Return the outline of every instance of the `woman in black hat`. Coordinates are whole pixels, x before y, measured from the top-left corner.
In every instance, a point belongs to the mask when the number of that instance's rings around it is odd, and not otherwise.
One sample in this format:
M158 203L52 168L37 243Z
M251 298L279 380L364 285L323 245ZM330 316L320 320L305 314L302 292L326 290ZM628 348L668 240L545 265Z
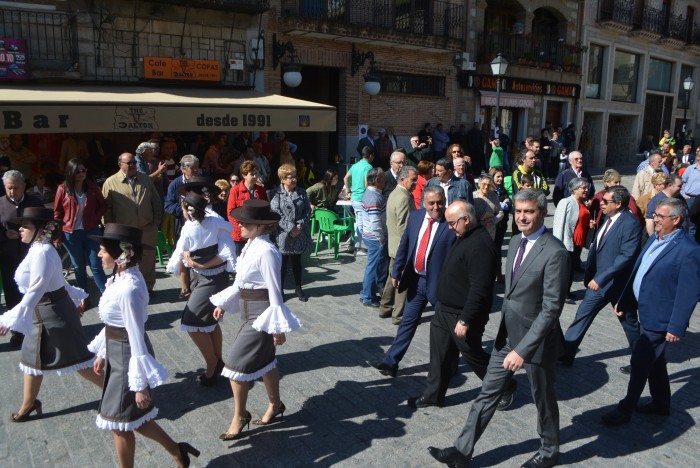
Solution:
M100 242L100 256L104 269L114 269L116 275L108 280L106 289L99 302L99 316L106 326L88 347L97 354L93 369L97 375L105 371L102 397L96 422L98 428L111 430L120 466L134 466L135 431L157 442L167 450L180 466L189 466L189 453L197 457L200 453L187 443L176 443L154 420L158 411L154 405L151 389L163 383L168 375L166 370L154 357L150 342L145 332L145 323L148 317L147 308L149 299L146 284L138 264L143 252L141 229L114 223L108 223L102 236L91 236Z
M60 221L54 220L53 209L26 207L22 216L11 221L21 225L19 230L22 243L31 244L27 254L16 270L15 280L23 297L19 304L0 317L0 335L4 336L10 330L26 334L21 351L20 369L24 374L24 384L23 401L19 411L11 415L10 422L25 422L33 411L38 417L42 415L42 404L37 398L44 374L55 373L60 375L74 371L99 386L101 381L91 370L95 356L87 349L88 342L84 336L77 307L87 295L83 290L70 286L63 277L61 260L52 243L60 236Z
M249 239L238 258L234 285L209 299L215 305L214 318L219 319L227 312L241 312L244 321L226 358L222 375L230 380L234 398L234 415L230 426L219 438L225 441L240 438L244 426L249 425L252 417L246 409L249 382L262 377L268 394L269 405L263 417L255 420L253 424L266 425L278 414L282 415L286 409L279 396L279 374L276 366L275 347L285 342L285 333L301 327L300 321L283 302L280 280L281 254L269 238L269 234L277 229L280 216L271 210L269 202L261 200L246 200L242 206L231 211L231 216L240 223L242 236Z
M214 307L209 300L211 296L225 289L229 284L229 273L234 271L236 254L235 247L230 235L233 227L228 221L214 216L208 216L205 211L209 200L190 191L182 200L188 215L189 220L184 224L175 250L168 263L166 269L170 274L178 275L183 264L192 269L191 292L181 318L181 330L186 331L205 359L206 371L198 377L202 386L214 386L218 380L218 376L223 368L222 351L222 332L217 320L213 318Z

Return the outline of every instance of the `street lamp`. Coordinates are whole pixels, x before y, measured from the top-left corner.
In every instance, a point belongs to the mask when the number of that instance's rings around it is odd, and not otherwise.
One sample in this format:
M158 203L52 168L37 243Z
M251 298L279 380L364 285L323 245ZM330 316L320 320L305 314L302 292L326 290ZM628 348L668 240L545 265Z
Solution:
M495 59L490 63L491 67L492 73L496 78L497 87L496 104L496 124L494 129L499 128L500 130L500 98L501 78L505 75L508 65L508 61L499 53Z
M290 56L290 63L283 66L283 82L289 87L293 88L299 86L302 80L301 67L295 61L297 58L297 53L295 48L291 41L285 42L277 41L276 34L273 33L273 70L276 69L283 57L287 54Z
M689 105L689 95L692 90L694 86L694 82L690 74L683 82L683 87L685 91L685 103L683 119L683 134L685 139L686 130L686 126L687 122L686 123L687 112Z

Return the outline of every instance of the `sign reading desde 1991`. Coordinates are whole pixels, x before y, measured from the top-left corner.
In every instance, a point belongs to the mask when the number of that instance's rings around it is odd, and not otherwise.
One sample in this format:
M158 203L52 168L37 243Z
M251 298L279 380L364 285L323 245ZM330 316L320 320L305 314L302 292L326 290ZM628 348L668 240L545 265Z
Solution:
M199 127L236 127L240 126L247 127L271 127L271 118L269 114L242 114L240 117L227 114L223 116L205 116L205 114L200 114L196 119L196 125Z

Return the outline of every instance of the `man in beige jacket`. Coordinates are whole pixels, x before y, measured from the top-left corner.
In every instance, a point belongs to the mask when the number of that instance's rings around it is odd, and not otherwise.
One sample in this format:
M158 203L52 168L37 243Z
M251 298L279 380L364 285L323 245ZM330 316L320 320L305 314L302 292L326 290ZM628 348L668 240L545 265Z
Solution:
M148 175L137 171L136 158L132 153L122 153L118 159L119 171L107 179L103 186L103 195L107 204L107 210L104 216L104 223L119 223L139 228L143 231L143 245L149 247L144 249L140 269L144 277L151 298L156 279L155 272L155 248L157 241L157 229L160 224L163 211L161 199L152 181Z
M393 271L394 261L401 238L406 228L409 215L416 207L411 193L415 188L417 180L417 171L415 167L409 166L403 166L397 174L397 186L389 196L386 208L388 239L388 254L390 259L389 272ZM407 291L399 292L393 285L391 275L388 275L380 302L379 315L382 318L392 317L393 324L398 325L402 317Z

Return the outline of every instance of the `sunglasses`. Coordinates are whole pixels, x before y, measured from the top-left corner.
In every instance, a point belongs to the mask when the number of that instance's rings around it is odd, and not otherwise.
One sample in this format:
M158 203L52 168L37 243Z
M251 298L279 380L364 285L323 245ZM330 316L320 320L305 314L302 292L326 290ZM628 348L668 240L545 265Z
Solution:
M233 184L240 182L240 179L230 179L230 182Z

